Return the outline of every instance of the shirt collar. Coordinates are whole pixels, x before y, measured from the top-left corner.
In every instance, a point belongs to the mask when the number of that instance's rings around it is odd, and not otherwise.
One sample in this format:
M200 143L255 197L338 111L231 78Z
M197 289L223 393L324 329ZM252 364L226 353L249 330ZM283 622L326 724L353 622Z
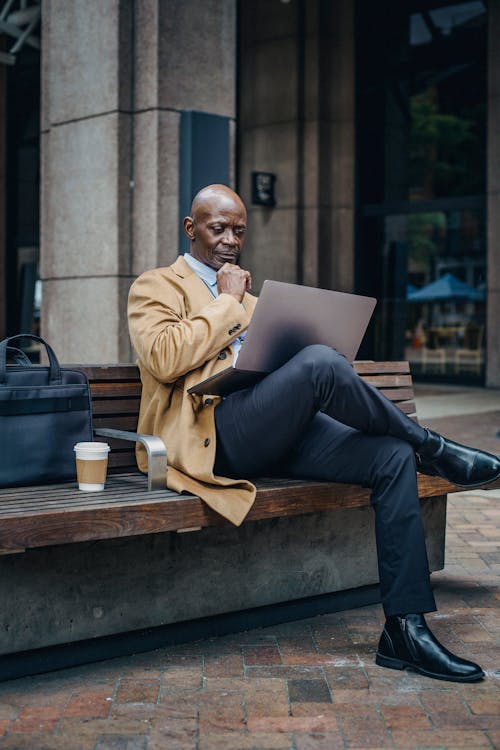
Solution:
M212 288L217 286L216 270L204 264L195 258L189 253L185 253L183 257L188 264L207 285Z

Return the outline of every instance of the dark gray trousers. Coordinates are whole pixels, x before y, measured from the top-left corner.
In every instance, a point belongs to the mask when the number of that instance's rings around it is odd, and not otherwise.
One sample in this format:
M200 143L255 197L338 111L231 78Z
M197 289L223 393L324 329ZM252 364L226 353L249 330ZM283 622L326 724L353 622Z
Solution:
M371 488L375 519L377 549L382 601L386 615L434 611L436 607L429 581L429 573L416 479L415 450L425 438L426 432L374 388L363 381L344 357L328 346L314 345L305 348L283 366L252 387L230 394L216 407L217 451L215 471L222 475L252 477L267 475L290 476L360 484Z

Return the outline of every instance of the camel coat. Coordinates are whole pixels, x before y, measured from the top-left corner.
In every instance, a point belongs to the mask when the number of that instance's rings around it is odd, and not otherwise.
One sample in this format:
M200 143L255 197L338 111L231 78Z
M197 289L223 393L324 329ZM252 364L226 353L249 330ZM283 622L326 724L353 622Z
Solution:
M130 337L138 357L142 386L138 432L160 436L166 445L168 462L167 487L178 492L185 491L199 496L213 509L237 525L241 523L254 502L256 489L249 481L214 476L213 470L216 452L216 435L214 410L221 397L192 395L187 393L188 388L231 365L233 355L230 344L248 325L257 300L253 295L245 294L242 304L229 294L221 294L215 300L207 287L183 258L179 257L171 266L144 272L133 284L129 292L128 313ZM136 452L139 468L147 473L147 460L144 448L139 443Z

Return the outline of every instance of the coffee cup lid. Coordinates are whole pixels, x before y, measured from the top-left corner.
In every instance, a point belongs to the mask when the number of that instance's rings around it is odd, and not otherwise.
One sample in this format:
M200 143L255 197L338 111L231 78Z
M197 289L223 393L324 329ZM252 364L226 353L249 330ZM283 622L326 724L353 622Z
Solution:
M80 442L75 445L73 450L78 450L76 449L91 451L110 451L110 447L107 443L101 442L93 441L91 442Z

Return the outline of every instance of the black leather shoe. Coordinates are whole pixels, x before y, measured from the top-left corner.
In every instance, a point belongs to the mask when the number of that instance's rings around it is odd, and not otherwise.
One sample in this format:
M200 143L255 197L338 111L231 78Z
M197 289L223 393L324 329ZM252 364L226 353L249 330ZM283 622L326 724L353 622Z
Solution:
M457 682L472 682L480 680L484 677L484 673L480 666L454 655L440 644L429 629L422 613L388 617L381 636L376 656L376 663L380 666L401 670L407 668L411 669L431 678Z
M447 439L431 430L427 430L428 436L425 442L417 450L417 468L421 473L436 476L440 476L449 481L465 488L474 488L495 480L500 477L500 459L494 455L480 450L468 447Z

